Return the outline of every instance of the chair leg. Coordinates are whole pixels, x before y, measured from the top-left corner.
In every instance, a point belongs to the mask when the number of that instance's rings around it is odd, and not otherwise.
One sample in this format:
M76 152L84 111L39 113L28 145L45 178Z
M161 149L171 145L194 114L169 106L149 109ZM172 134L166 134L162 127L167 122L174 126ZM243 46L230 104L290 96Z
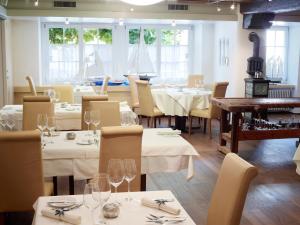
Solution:
M207 121L206 117L205 119L204 117L203 122L204 123L203 126L204 124L203 129L203 133L206 133Z
M199 117L198 119L198 123L200 126L201 121L201 117Z
M156 128L156 125L157 119L158 118L154 117L154 128Z
M154 128L154 117L150 117L150 128Z
M208 124L209 134L209 138L212 139L212 120L210 119L208 119Z
M5 225L5 213L1 212L0 215L0 225Z
M161 125L161 117L158 118L159 122L159 125Z
M171 121L172 117L170 116L168 116L168 127L171 127Z
M189 136L191 136L192 124L192 118L193 120L192 116L189 116Z
M151 118L147 117L147 127L150 127L150 119Z

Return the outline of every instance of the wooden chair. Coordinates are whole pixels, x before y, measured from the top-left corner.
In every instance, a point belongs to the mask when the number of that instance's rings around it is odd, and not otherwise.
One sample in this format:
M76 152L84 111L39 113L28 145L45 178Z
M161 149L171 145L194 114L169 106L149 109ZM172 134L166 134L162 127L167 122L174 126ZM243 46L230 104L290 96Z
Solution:
M54 85L53 88L55 92L56 93L60 95L59 97L59 101L62 102L66 102L70 104L73 104L74 102L74 95L73 86L71 85Z
M90 102L93 101L108 101L108 96L106 95L100 95L96 96L82 96L82 104L81 121L81 130L87 130L88 128L85 122L84 121L84 115L85 111L89 111L90 109Z
M135 110L136 109L140 107L139 105L139 101L138 96L137 86L135 82L135 81L140 79L138 78L140 77L132 75L128 75L127 80L128 78L129 83L131 99L131 106L134 112Z
M99 112L100 123L100 127L116 126L120 126L121 124L120 107L120 103L117 101L95 101L97 102L91 101L90 104L90 110Z
M237 155L233 153L228 153L223 162L219 175L218 179L213 192L208 213L207 221L206 225L239 225L241 218L246 198L250 183L253 179L257 176L258 172L257 168L253 166L241 158Z
M26 80L28 81L28 86L29 84L30 91L32 95L33 96L37 96L37 92L36 89L35 84L31 76L26 76Z
M46 114L49 116L54 116L54 104L50 102L23 102L23 130L33 130L37 129L37 118L38 114Z
M197 83L201 85L201 84L205 83L202 81L204 80L204 76L199 74L191 74L193 75L189 75L188 78L188 82L187 87L190 88L195 88L197 87L196 82L197 80Z
M141 191L141 157L142 141L143 127L138 125L122 127L121 126L113 127L101 127L100 155L99 168L99 172L107 172L108 162L111 159L134 159L136 163L137 173L136 177L131 183L131 191ZM127 191L127 186L126 181L118 187L118 191Z
M149 119L150 118L150 127L156 127L156 118L164 116L164 114L155 106L151 91L151 89L148 82L146 81L135 81L137 85L138 95L139 102L140 108L140 115L143 116L147 117ZM148 125L149 127L149 121L148 119Z
M108 85L108 81L109 83L110 77L109 76L105 76L103 80L103 81L100 92L101 95L106 95L107 93Z
M0 188L0 213L9 212L18 212L33 211L33 203L41 196L53 194L53 187L52 183L45 183L43 176L41 145L40 132L36 130L32 131L1 132L0 133L0 163L1 167L0 174L1 183Z
M23 102L51 102L51 100L49 96L24 96L23 98Z
M209 137L212 138L212 128L211 123L212 119L220 119L220 109L216 106L215 106L210 103L208 108L206 109L195 109L191 110L189 117L189 135L191 135L192 125L192 121L193 117L204 118L204 132L206 129L206 124L208 119L209 129ZM227 87L229 84L228 82L219 82L215 84L212 93L212 97L225 97L226 93Z

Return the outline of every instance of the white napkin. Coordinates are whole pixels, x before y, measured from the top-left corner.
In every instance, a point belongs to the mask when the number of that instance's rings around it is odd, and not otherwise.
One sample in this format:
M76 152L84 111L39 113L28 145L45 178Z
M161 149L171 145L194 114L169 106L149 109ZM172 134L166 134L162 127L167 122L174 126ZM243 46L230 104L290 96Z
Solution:
M160 135L167 135L165 136L171 135L169 136L176 135L180 135L181 133L181 131L179 130L167 130L165 131L157 131L157 134Z
M128 105L127 101L123 101L119 103L121 107L122 106L127 106Z
M64 212L64 215L58 216L60 215L55 215L55 210L45 209L41 211L41 213L43 216L58 220L66 222L72 224L77 225L81 224L81 216L67 213L68 212Z
M142 198L141 200L141 204L148 207L153 208L154 208L167 212L171 214L177 215L180 214L180 210L179 208L175 208L171 206L167 205L167 203L159 205L158 203L153 200L148 199L146 198Z

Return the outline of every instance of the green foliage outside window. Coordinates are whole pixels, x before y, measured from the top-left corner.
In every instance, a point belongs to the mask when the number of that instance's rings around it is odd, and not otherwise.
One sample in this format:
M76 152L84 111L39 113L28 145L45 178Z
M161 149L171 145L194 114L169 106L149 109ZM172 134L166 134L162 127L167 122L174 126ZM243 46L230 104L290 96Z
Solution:
M175 30L167 30L163 29L162 31L161 29L161 41L162 45L172 45L176 44L174 42L174 36L176 32Z
M144 39L146 44L149 45L153 44L156 40L156 30L154 29L144 29ZM139 40L140 33L140 29L130 29L129 32L129 43L132 44L138 44Z
M75 28L65 28L67 29L61 28L50 28L49 31L49 40L50 44L78 44L79 38L78 30ZM86 29L88 30L84 30L83 39L84 43L94 42L98 42L108 44L112 44L112 30L110 29Z

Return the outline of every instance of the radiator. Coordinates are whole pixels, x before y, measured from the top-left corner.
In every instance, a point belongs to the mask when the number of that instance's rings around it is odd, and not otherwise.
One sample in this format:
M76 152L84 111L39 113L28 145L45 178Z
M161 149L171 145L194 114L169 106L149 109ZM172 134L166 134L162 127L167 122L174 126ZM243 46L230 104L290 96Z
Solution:
M293 93L293 89L287 88L273 88L275 89L270 88L268 93L268 97L271 98L288 98L292 97ZM267 110L270 112L286 112L291 110L291 108L271 108Z

